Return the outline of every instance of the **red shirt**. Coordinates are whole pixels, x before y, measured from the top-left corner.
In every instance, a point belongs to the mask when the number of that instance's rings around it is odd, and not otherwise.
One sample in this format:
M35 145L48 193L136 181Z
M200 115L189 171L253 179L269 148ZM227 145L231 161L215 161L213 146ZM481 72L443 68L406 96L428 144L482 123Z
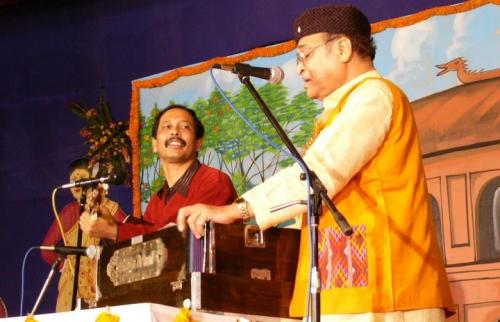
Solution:
M183 194L182 191L176 191L170 194L166 191L165 187L157 193L152 196L144 214L144 220L152 225L131 223L119 224L117 240L119 241L126 240L138 235L142 235L154 232L159 230L170 223L175 223L179 209L186 206L198 203L205 203L211 205L224 205L232 203L236 198L237 195L230 178L228 175L214 168L201 164L188 185L187 193ZM167 201L167 195L169 196Z

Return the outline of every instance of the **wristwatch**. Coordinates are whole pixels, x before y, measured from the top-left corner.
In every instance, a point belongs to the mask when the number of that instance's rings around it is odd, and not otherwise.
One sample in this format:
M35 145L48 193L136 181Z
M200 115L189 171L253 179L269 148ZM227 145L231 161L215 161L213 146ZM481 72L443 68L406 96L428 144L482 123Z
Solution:
M235 204L236 204L239 210L243 223L247 223L250 219L251 217L248 210L248 206L247 202L244 198L240 197L235 200Z

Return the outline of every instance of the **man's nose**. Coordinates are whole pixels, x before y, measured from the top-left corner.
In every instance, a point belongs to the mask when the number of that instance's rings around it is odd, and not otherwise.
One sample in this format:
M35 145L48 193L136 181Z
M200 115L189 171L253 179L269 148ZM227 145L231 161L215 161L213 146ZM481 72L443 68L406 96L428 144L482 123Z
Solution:
M173 136L179 136L179 130L177 126L172 126L170 130L170 135Z

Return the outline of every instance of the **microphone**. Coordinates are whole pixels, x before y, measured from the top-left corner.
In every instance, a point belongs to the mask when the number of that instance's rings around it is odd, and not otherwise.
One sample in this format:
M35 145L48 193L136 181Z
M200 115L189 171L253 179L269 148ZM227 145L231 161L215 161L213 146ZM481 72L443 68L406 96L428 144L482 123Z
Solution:
M276 84L281 83L284 78L284 71L279 67L272 67L268 68L262 67L255 67L247 64L238 63L234 64L215 64L211 67L214 68L229 71L240 76L250 76L260 78L266 80L271 83Z
M98 249L94 246L92 245L86 248L82 247L62 246L39 246L38 248L41 250L48 251L52 251L57 253L61 255L81 255L86 256L92 259L96 256L97 250Z
M120 184L124 182L123 181L118 175L113 173L113 174L108 175L108 176L95 178L78 180L74 182L65 184L64 184L58 188L60 188L64 189L76 187L82 187L94 185L100 183Z

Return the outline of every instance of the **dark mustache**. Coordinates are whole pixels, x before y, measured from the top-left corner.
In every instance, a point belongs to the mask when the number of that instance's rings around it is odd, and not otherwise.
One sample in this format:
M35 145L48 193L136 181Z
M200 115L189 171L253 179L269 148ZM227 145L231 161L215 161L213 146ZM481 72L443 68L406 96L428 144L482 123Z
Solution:
M165 147L166 147L171 143L169 142L176 141L181 142L184 147L187 143L183 139L176 137L172 137L174 138L171 138L166 141L165 142Z

